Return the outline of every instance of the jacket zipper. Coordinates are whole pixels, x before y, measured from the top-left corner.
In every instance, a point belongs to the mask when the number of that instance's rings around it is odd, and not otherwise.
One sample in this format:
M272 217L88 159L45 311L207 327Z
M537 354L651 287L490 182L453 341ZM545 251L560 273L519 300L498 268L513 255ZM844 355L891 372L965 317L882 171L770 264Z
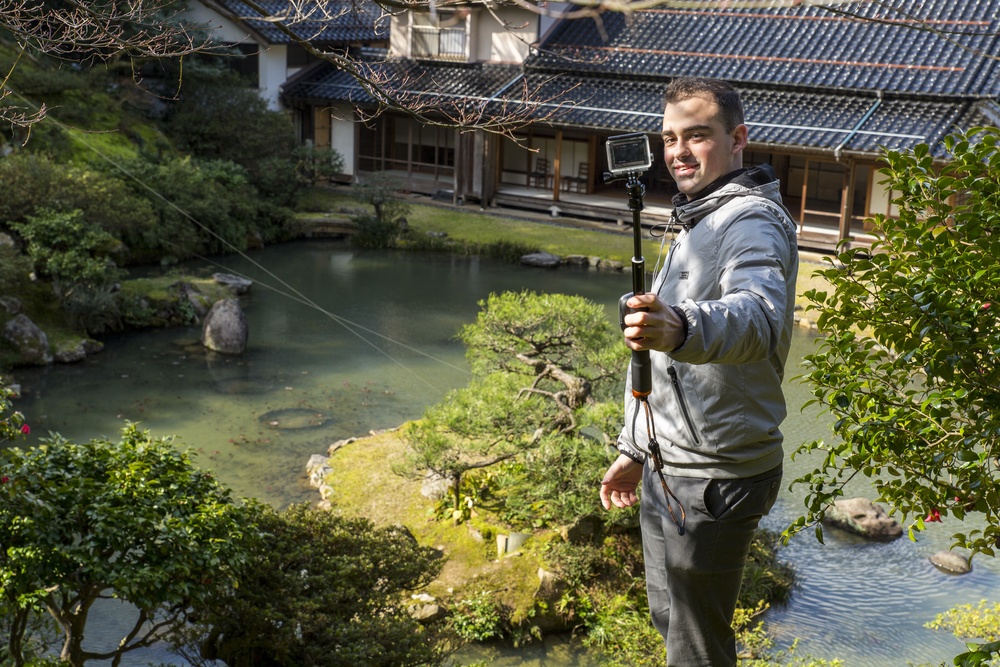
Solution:
M668 366L667 371L674 389L677 400L680 407L683 419L694 444L700 446L700 439L695 428L687 405L684 396L675 366Z

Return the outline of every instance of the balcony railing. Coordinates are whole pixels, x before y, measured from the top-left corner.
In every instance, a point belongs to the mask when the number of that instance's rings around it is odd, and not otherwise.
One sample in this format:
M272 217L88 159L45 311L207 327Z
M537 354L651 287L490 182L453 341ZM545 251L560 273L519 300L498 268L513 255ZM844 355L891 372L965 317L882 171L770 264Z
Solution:
M466 59L466 51L467 35L464 28L438 28L427 26L412 26L412 57L417 58L424 58L441 60L462 61Z

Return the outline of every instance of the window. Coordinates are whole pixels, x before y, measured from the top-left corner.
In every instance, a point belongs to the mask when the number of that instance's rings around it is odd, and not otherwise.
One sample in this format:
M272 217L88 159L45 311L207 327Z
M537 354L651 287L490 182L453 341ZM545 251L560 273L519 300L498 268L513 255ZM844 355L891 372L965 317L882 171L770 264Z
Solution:
M451 12L438 12L436 23L431 15L426 13L411 12L411 57L418 58L459 61L468 60L468 45L469 17L467 13Z

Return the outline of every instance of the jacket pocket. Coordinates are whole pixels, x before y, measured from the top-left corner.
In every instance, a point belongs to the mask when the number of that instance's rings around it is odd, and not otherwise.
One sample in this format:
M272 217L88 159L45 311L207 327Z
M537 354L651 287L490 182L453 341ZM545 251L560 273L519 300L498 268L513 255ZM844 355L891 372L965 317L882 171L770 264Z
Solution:
M701 444L701 440L698 432L694 424L676 369L674 366L669 366L667 370L677 403L680 409L683 421L685 425L692 443L697 446Z

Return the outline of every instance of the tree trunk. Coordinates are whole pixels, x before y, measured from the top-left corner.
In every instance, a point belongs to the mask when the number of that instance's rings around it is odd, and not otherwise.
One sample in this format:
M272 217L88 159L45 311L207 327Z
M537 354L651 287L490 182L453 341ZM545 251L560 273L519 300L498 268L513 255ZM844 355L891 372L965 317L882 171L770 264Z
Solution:
M91 599L79 602L75 612L72 611L65 613L50 603L47 605L51 614L62 629L64 634L64 643L60 655L60 659L72 667L84 667L87 657L82 645L89 609L95 600Z
M453 510L456 512L460 511L461 507L461 496L460 491L461 475L456 473L453 477L452 491L454 503Z
M25 663L25 659L22 653L23 647L23 639L30 615L30 611L26 609L18 609L15 613L11 626L8 644L8 651L13 661L14 667L22 667Z

